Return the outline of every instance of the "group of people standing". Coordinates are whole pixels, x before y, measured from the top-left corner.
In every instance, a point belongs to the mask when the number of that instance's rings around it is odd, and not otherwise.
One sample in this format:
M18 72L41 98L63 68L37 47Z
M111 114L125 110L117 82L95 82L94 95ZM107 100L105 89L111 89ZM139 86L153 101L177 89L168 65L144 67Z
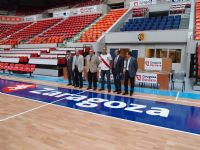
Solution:
M90 49L89 55L87 55L85 59L77 50L74 56L72 52L68 51L67 54L66 60L67 64L67 68L69 84L67 85L72 85L77 88L77 87L82 88L83 86L83 81L82 74L84 70L84 65L86 68L87 75L88 81L88 90L92 89L92 86L94 91L97 90L97 84L98 78L97 80L98 73L97 73L100 68L101 72L100 74L101 82L101 88L98 90L101 91L105 90L105 78L106 76L107 84L107 88L108 92L111 92L111 80L110 82L111 71L113 74L115 88L114 92L118 93L116 94L120 94L122 93L121 84L123 79L124 83L124 91L123 95L127 95L128 93L128 85L130 80L130 96L132 96L134 91L134 86L135 76L138 68L137 59L132 56L131 52L128 52L126 57L125 58L121 56L120 57L120 53L119 49L115 50L115 56L113 60L111 56L108 52L107 54L107 48L103 48L102 50L102 54L99 56L95 55L94 51ZM85 61L85 66L84 63L84 59Z

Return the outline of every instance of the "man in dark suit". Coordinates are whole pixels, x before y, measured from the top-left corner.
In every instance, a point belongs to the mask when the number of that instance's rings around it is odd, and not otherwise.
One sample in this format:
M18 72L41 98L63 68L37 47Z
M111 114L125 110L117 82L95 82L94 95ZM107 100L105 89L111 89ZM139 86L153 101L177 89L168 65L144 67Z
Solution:
M67 52L66 61L67 65L67 69L68 81L69 81L68 85L72 85L72 81L74 85L74 73L72 69L73 57L72 52L68 51Z
M128 93L128 82L130 79L130 96L132 96L134 91L134 89L135 77L137 72L138 66L137 59L133 57L132 56L131 52L128 52L127 58L125 62L125 66L124 71L125 77L124 81L125 93L124 91L123 95L127 95Z
M115 56L112 69L113 77L114 77L115 91L113 91L118 93L116 94L120 94L121 92L121 82L124 66L124 62L123 58L119 55L120 53L119 49L118 49L116 50L115 51Z

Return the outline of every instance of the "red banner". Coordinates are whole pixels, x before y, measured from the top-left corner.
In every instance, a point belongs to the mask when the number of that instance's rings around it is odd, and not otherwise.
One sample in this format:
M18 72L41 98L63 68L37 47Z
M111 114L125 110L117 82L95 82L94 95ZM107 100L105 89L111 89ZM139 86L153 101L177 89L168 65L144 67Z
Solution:
M22 20L22 18L21 17L11 16L0 16L0 21L9 22L21 22Z

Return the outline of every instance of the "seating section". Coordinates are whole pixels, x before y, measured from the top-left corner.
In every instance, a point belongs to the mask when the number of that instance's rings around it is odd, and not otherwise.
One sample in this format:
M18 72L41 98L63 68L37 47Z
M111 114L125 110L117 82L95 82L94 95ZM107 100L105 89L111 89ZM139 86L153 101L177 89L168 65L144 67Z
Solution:
M195 33L195 38L196 40L200 40L200 1L197 1L196 4L196 13L195 17L196 15L195 26L196 26Z
M2 33L0 33L0 39L5 38L10 35L13 34L18 31L26 27L32 23L33 22L27 22L23 23L20 23L13 26L8 30Z
M62 22L46 31L38 37L33 39L30 43L34 44L39 43L62 43L64 39L67 40L71 39L72 38L82 30L88 26L90 24L96 19L102 15L100 14L88 14L90 15L73 16L68 18Z
M9 40L17 40L18 42L22 40L26 41L35 36L39 34L48 28L49 28L63 19L59 18L55 18L57 19L40 20L26 28L20 31L15 34L11 35L8 39Z
M127 9L119 9L117 10L112 10L105 16L99 21L86 31L85 31L77 42L96 42L101 35L106 31L127 11Z
M14 64L10 63L12 64L6 63L0 63L0 70L9 71L9 73L12 72L16 72L29 73L30 75L30 77L35 70L36 68L36 65L24 64Z
M179 15L175 15L177 16L162 16L146 18L141 18L129 19L120 30L121 32L130 31L135 31L152 30L164 30L175 29L179 29L180 22L181 20L181 16Z
M6 24L0 23L0 32L1 34L5 32L14 26L14 24Z

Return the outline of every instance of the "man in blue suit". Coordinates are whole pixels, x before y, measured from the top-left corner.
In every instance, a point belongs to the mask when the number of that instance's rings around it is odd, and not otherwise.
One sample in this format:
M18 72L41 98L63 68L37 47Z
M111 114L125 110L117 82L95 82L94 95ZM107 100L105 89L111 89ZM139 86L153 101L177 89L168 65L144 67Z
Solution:
M132 96L134 91L134 89L135 77L137 72L138 66L137 59L133 57L132 58L132 53L130 52L128 52L128 54L127 58L125 62L124 72L125 76L124 82L125 92L124 91L123 95L127 95L128 93L128 83L130 79L130 96Z
M121 92L121 82L124 66L124 61L122 57L120 56L120 52L118 48L116 51L115 49L115 58L112 60L114 60L113 62L112 71L114 79L115 89L115 91L113 91L118 93L116 94L120 94Z

